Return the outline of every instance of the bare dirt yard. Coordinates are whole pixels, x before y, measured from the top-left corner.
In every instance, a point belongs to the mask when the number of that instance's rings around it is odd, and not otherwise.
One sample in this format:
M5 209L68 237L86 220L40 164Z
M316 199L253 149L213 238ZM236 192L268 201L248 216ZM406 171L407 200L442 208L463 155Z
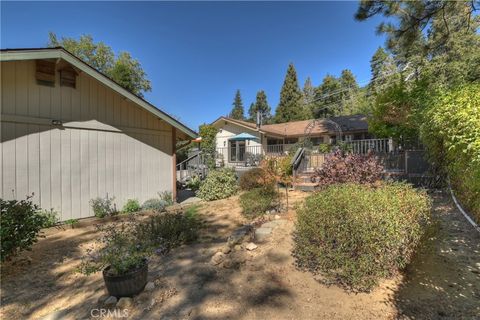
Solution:
M302 192L292 192L291 210L280 218L284 222L275 227L269 239L250 252L240 245L227 254L228 261L217 265L211 263L212 256L223 247L229 235L246 221L241 214L237 197L201 204L200 212L205 225L197 243L177 248L165 256L154 256L149 262L149 281L155 282L155 288L134 298L134 305L128 309L127 319L480 319L480 234L471 227L451 203L447 195L436 193L434 214L436 222L430 237L404 275L385 281L371 293L350 293L337 286L326 286L316 281L311 274L296 269L291 254L295 215L294 205L306 196ZM79 228L51 231L28 252L2 268L1 307L0 318L5 319L99 319L90 311L103 305L97 301L105 294L101 273L88 277L75 273L83 251L99 235L93 225Z

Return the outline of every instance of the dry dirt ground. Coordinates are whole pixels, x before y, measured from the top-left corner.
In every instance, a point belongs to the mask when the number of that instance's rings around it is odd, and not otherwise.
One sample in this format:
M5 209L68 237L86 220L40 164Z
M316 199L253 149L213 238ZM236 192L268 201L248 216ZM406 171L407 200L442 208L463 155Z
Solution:
M149 281L155 281L156 287L152 292L145 292L134 298L134 305L128 312L128 319L424 319L480 319L480 234L469 226L445 195L436 194L435 199L435 226L431 236L408 269L405 276L387 280L371 293L351 294L336 286L328 287L317 282L311 274L296 269L291 254L295 214L293 209L281 217L288 221L275 229L271 238L253 251L238 250L228 254L235 262L227 268L210 265L211 256L224 245L226 239L234 229L246 222L241 214L236 197L204 204L199 211L206 224L198 243L178 248L163 257L155 256L150 260ZM103 281L100 274L87 277L74 272L83 251L98 234L93 226L50 232L34 246L33 251L24 254L14 263L3 266L2 275L0 318L5 319L47 318L52 319L89 319L93 308L99 308L98 298L104 294ZM306 195L300 192L293 192L291 208Z

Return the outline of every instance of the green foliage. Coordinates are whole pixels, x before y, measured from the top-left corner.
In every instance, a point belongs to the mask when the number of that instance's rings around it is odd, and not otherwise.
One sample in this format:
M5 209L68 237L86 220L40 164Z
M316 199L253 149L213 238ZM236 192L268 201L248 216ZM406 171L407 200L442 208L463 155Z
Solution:
M45 210L47 209L41 210L39 211L40 215L44 216L45 217L45 221L43 226L41 227L46 228L52 227L58 224L60 220L59 217L58 212L57 212L52 208L49 210Z
M62 46L68 51L94 68L108 76L123 87L136 95L143 97L143 92L151 91L151 85L147 77L138 60L132 58L128 52L120 52L116 58L111 47L102 42L95 43L91 35L83 35L77 40L73 38L63 37L59 40L54 32L50 32L48 47L55 47Z
M238 187L237 186L236 175L234 170L229 168L222 168L222 169L210 171L205 180L201 184L199 189L197 193L197 196L205 200L210 201L214 200L223 199L233 195L237 192Z
M293 64L291 62L288 67L286 76L283 85L281 89L279 106L277 106L275 116L275 123L281 123L290 121L301 120L306 119L302 101L302 93L300 89L298 84L296 71Z
M0 199L0 218L1 260L2 262L10 259L23 250L30 250L32 245L37 242L37 238L39 237L41 228L46 224L48 218L40 213L38 206L32 203L31 199L32 195L23 200L6 200Z
M159 195L160 200L164 201L167 205L168 206L172 205L174 204L172 192L168 191L161 191L163 192L158 192L158 197Z
M209 169L215 169L216 141L216 135L218 132L218 130L214 125L204 124L199 126L199 134L202 139L200 145L202 151L205 157L206 163Z
M159 215L153 216L147 221L136 226L135 234L137 238L141 243L145 243L155 250L157 254L164 254L173 248L193 241L197 239L200 222L198 215L198 207L193 206L188 208L186 213L163 213Z
M77 219L67 219L69 220L65 220L63 223L66 225L70 225L72 229L73 228L74 228L75 225L78 224L79 220Z
M237 90L235 96L234 101L232 105L233 105L232 112L231 110L230 116L231 118L239 120L244 120L244 112L243 103L241 97L240 90Z
M372 95L378 94L384 90L388 86L392 79L391 75L397 71L396 67L395 62L392 56L385 51L383 47L379 47L372 57L370 61L371 75L371 80L368 86L368 93Z
M195 175L187 182L186 187L194 191L197 191L200 187L201 183L201 179L200 178L198 175Z
M100 271L109 266L109 274L113 276L124 275L139 268L146 262L146 258L152 253L152 249L151 244L138 237L139 233L137 232L138 222L132 221L105 225L97 225L98 231L102 233L101 237L95 241L95 245L88 249L77 271L86 275Z
M257 111L260 112L261 117L263 125L264 124L266 123L270 120L271 116L271 109L267 101L267 97L264 91L262 90L261 90L257 92L256 98L256 102L250 106L248 113L249 113L249 120L253 122L256 122L257 118Z
M125 213L132 213L137 212L141 210L141 207L139 201L136 199L128 199L124 206L123 205L122 212Z
M142 210L149 211L156 211L160 212L163 211L168 204L166 201L157 198L153 198L145 201L142 206Z
M268 185L273 185L275 181L272 177L270 177L264 169L260 168L254 168L242 174L239 180L239 185L242 190L251 190L251 189L264 187Z
M337 282L356 291L370 291L380 279L388 277L408 264L425 231L425 227L429 220L431 204L426 192L416 190L407 184L393 183L374 188L365 185L349 184L334 185L308 197L298 213L294 238L295 244L294 253L298 266L316 273L321 273L329 282Z
M115 198L113 197L109 198L108 193L105 198L101 198L99 197L90 200L90 204L94 213L95 217L102 218L107 216L111 216L116 214L116 210L115 206L113 202Z
M241 194L239 200L242 211L245 216L249 218L254 218L263 215L268 210L274 208L278 206L278 200L279 196L273 185L269 185L258 188L251 189Z
M424 112L421 128L421 137L431 157L431 161L445 170L451 178L456 194L473 215L480 221L480 84L476 83L445 91L440 94L432 101Z
M321 143L318 147L318 151L321 153L330 153L332 149L332 145L325 143Z

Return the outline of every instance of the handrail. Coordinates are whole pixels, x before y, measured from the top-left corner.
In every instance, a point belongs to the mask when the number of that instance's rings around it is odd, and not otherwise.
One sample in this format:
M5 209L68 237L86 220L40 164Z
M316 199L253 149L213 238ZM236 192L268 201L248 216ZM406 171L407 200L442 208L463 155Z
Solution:
M297 150L294 155L291 161L291 162L293 169L297 169L303 155L305 151L305 148L302 147L298 149Z
M178 167L180 167L180 166L194 158L199 156L202 152L203 151L199 151L199 152L189 157L181 162L175 165Z

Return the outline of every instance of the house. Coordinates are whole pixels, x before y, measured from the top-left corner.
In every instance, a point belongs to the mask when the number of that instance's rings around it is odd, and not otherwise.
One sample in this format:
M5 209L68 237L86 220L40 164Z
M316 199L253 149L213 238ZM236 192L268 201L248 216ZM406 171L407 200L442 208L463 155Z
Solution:
M338 139L346 142L365 141L370 138L366 116L360 115L333 117L324 119L296 121L276 124L259 125L255 123L224 117L220 117L211 124L219 130L216 136L216 146L218 158L223 164L240 165L247 163L260 155L276 155L283 154L288 151L299 142L309 139L313 147L322 144L335 144Z
M1 175L0 194L3 199L23 199L33 193L33 201L43 208L59 211L61 220L82 218L94 215L88 202L95 197L115 197L116 208L120 210L128 198L137 198L140 202L156 197L158 192L169 191L176 195L175 148L177 141L195 138L197 133L146 101L126 90L103 74L94 69L62 48L45 48L41 49L8 49L0 51L1 71L1 132L0 161Z

